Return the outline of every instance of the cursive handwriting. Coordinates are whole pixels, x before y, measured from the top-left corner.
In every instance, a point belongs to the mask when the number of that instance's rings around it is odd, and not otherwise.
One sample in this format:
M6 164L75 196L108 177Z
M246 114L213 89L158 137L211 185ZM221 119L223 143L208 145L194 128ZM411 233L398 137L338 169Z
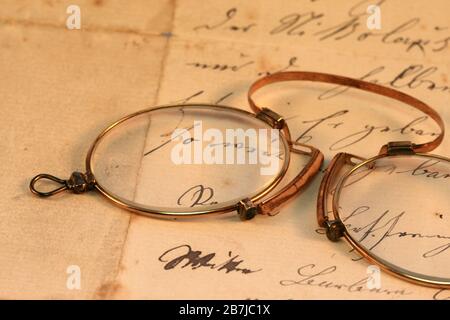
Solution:
M415 168L404 171L399 171L396 173L411 173L412 176L422 176L427 178L438 179L449 179L450 177L450 173L442 172L433 168L436 164L442 163L438 160L429 159L416 166Z
M298 268L297 273L300 279L290 280L280 280L280 286L289 286L296 285L313 287L317 287L325 289L343 290L352 293L371 292L371 293L387 295L398 295L403 296L413 293L403 289L373 288L369 290L367 283L370 277L368 276L354 282L345 283L343 282L336 282L327 278L329 276L333 279L333 274L337 272L338 267L333 265L322 269L317 268L316 264L308 264Z
M169 144L185 133L183 132L182 132L178 134L165 141L159 145L151 149L143 154L144 157L149 155L158 150ZM185 128L183 128L187 131L191 131L197 125L195 124L189 127ZM161 135L161 137L167 136L171 134L172 132L168 133L166 133ZM178 124L177 127L175 128L178 128Z
M428 116L423 116L414 119L408 122L404 125L400 127L392 127L388 125L378 125L366 124L360 129L353 131L341 138L335 141L329 146L329 150L336 151L344 149L363 141L375 133L383 134L390 133L398 133L402 135L413 134L419 136L427 136L434 137L439 135L438 133L426 131L416 127L428 120ZM333 129L339 128L345 123L342 121L336 121L337 118L341 118L351 112L346 109L344 109L314 120L305 120L301 123L310 125L305 130L300 133L296 139L297 142L307 143L313 138L312 134L313 130L325 125ZM300 115L296 115L288 118L289 119L300 117Z
M202 251L192 250L191 246L183 243L183 245L177 246L166 251L158 258L159 261L165 263L164 270L170 270L180 266L180 268L184 268L188 267L194 270L201 268L205 268L220 271L225 271L225 273L235 272L245 274L249 274L261 271L263 269L252 269L241 267L239 266L245 261L239 258L239 255L233 255L231 251L228 252L228 257L226 261L220 263L212 262L216 257L216 253L203 254Z
M238 12L237 8L232 8L226 11L225 18L215 23L211 24L205 24L199 25L193 28L196 31L204 29L208 30L212 30L216 29L221 28L231 31L236 31L247 32L252 28L256 26L254 23L238 25L239 24L233 24L232 21L234 21L236 17L237 12Z
M205 90L200 90L184 98L172 101L174 102L172 103L181 104L186 104L196 98L205 94ZM213 104L220 104L224 101L232 96L233 96L234 92L228 92L228 93L222 96L214 101Z
M450 300L450 289L440 289L433 295L433 299L436 300Z
M422 258L430 258L441 254L450 249L450 236L435 234L428 235L404 230L397 230L400 221L406 214L405 210L397 214L392 214L390 210L386 210L379 215L375 215L375 217L366 219L367 225L365 221L362 225L355 225L352 223L352 219L361 215L368 215L372 213L370 206L359 206L347 216L342 219L342 221L346 226L347 230L351 231L351 233L359 235L358 242L363 243L369 239L375 242L366 248L372 250L379 246L390 238L403 238L426 239L441 239L446 240L444 244L440 244L436 247L428 250L422 254Z
M425 131L424 130L415 128L415 126L426 121L428 118L428 116L423 116L415 119L407 123L403 126L398 128L393 128L388 125L384 125L378 126L366 124L363 129L353 132L346 136L338 140L332 144L329 148L332 152L333 151L341 150L364 140L374 133L385 133L398 132L402 135L409 134L414 134L418 136L428 136L432 137L440 135L438 133Z
M305 143L309 142L313 137L310 133L311 131L327 121L331 119L337 118L342 116L348 113L350 111L348 110L341 110L332 114L318 119L310 120L305 120L301 122L304 124L310 124L312 125L305 130L297 137L296 142L300 142ZM332 127L334 129L338 128L341 125L345 123L343 122L333 122L328 124L328 126ZM299 117L300 116L292 116L294 117L289 117L288 120L291 119Z
M382 81L376 77L386 70L386 66L379 66L371 70L358 79L391 87L397 89L416 89L423 88L430 91L435 92L450 93L450 86L446 85L440 84L430 78L431 76L436 74L440 70L435 66L425 66L421 64L412 64L402 69L394 75L394 77L386 81ZM338 85L321 93L318 97L319 100L324 100L332 98L344 93L352 88Z
M190 66L201 69L207 69L215 71L225 71L230 70L228 71L236 72L250 65L254 64L254 61L247 61L238 65L236 64L233 65L216 63L208 64L209 63L191 62L185 64L188 66Z
M192 207L206 205L213 205L219 203L216 201L210 201L214 196L214 190L210 187L206 187L202 185L198 185L191 187L187 190L178 198L177 203L178 205L186 207Z
M401 174L409 174L415 177L422 177L435 180L444 179L450 178L450 173L442 172L435 168L434 166L442 162L438 160L428 159L409 169L405 170L399 170L398 166L394 163L380 164L375 164L372 166L361 167L360 169L351 174L352 179L344 184L342 188L346 188L359 182L368 177L376 172L380 172L384 173L388 175ZM330 194L332 195L335 193L336 187L335 187L330 190ZM437 213L435 214L441 219L443 219L443 214Z
M421 28L424 22L422 17L417 16L409 17L388 28L382 30L368 30L366 23L369 14L367 10L368 5L382 6L386 1L380 0L375 3L371 0L360 0L349 7L345 18L341 21L329 23L329 18L336 15L314 10L306 10L302 12L291 12L278 19L275 25L267 23L261 27L268 27L268 35L274 37L284 36L301 39L307 36L320 42L329 41L341 41L347 39L360 43L364 43L371 40L390 47L399 47L406 52L418 52L424 56L429 52L435 53L442 52L450 47L450 36L448 27L436 25L428 32L428 37L420 36ZM197 25L193 28L196 32L200 30L207 31L216 30L220 32L226 31L246 33L256 32L257 24L244 22L243 17L238 15L239 9L235 7L227 10L224 17L214 23Z
M218 72L222 72L226 71L233 72L238 72L250 66L255 64L255 61L251 59L247 59L243 62L233 63L209 63L196 61L186 63L187 66L192 67L197 69L208 70ZM298 58L294 56L290 57L286 65L278 69L274 70L264 70L256 72L257 77L264 76L279 72L286 71L299 66L296 63ZM244 57L247 58L247 55L241 54L240 58Z

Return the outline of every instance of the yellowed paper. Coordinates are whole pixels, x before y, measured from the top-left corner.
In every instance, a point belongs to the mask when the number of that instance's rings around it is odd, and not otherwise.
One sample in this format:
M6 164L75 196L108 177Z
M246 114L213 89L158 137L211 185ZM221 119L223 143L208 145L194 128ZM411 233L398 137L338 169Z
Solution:
M2 163L7 163L1 201L2 272L0 279L3 298L43 298L244 299L448 299L449 292L410 284L382 272L380 290L369 290L366 284L369 263L357 256L344 241L332 244L317 226L315 207L321 173L303 194L283 208L276 217L258 217L243 224L234 214L222 217L182 221L155 220L132 214L115 207L99 196L63 196L45 200L32 197L27 188L28 179L38 172L52 170L60 176L74 169L83 170L84 154L100 129L120 116L154 104L193 102L221 103L248 110L246 91L254 80L266 74L284 70L305 70L340 74L377 82L403 91L427 102L440 113L447 125L449 120L449 3L442 1L417 1L407 7L400 1L381 1L381 30L370 30L367 25L369 1L287 1L281 6L271 1L209 1L200 5L197 1L133 3L117 13L118 3L107 1L81 4L82 16L87 15L86 29L68 31L64 25L66 2L56 2L19 6L12 2L2 20L3 68L5 72L1 88L5 103L1 113L3 144ZM375 155L386 141L400 140L429 141L429 135L399 130L422 115L418 112L377 96L328 85L299 83L278 85L257 95L257 99L286 117L293 134L299 141L316 146L325 154L326 164L338 152L350 152L363 156ZM82 275L81 290L67 290L67 268L78 264ZM202 256L213 254L207 265L193 265L195 254ZM434 153L449 156L450 144L446 139ZM438 129L429 121L416 126L427 133ZM369 128L370 132L360 141L353 134ZM178 183L171 178L163 183ZM449 213L444 213L443 219L450 219Z

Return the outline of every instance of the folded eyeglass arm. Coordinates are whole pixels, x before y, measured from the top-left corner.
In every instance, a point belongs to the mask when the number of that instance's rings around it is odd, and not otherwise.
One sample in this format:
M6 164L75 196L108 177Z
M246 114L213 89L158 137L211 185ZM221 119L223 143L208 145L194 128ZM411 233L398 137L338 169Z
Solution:
M241 220L248 220L252 218L257 214L269 215L270 216L276 215L279 211L281 206L285 204L296 196L301 191L306 187L319 171L324 159L323 155L317 148L292 141L288 127L285 121L281 116L269 109L264 108L255 113L258 118L262 119L268 123L274 128L278 129L286 136L289 146L289 151L293 153L306 155L309 157L309 161L297 175L283 187L261 201L254 204L250 199L243 199L238 205L238 212ZM303 150L308 148L308 151Z
M317 220L320 227L326 228L326 236L332 241L337 241L343 234L343 229L342 222L338 220L329 220L329 210L327 206L327 197L332 191L332 187L338 174L343 168L346 165L357 165L351 160L355 158L363 162L366 159L347 153L339 153L333 157L333 158L327 167L325 171L319 188L319 192L317 202Z
M303 145L295 142L291 147L291 151L295 153L305 154L306 152L296 149L296 146L300 146L308 148L312 151L309 152L310 159L308 163L301 171L298 175L297 175L285 186L281 190L271 197L263 201L259 205L262 214L275 215L281 206L285 204L296 195L305 187L307 186L317 173L319 171L324 159L323 154L318 149Z

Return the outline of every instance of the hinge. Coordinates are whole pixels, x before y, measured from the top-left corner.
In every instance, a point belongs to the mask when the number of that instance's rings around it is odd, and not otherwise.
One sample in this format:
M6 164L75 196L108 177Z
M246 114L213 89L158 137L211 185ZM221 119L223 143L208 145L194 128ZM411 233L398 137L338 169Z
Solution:
M66 182L67 188L77 194L83 193L92 190L95 182L92 174L88 172L86 173L77 172L73 172L71 176Z
M239 202L238 207L238 213L241 220L244 221L249 220L255 217L258 212L259 214L259 207L255 204L248 198L245 199Z
M262 110L255 116L259 119L264 121L269 124L272 128L279 129L283 128L285 124L285 121L283 117L275 112L267 108L262 108Z
M334 242L338 241L344 234L345 227L343 223L339 220L334 220L330 221L326 221L326 234L328 239Z
M414 145L412 142L408 141L400 141L396 142L390 142L381 149L381 152L391 156L400 155L414 155L415 153L414 149Z

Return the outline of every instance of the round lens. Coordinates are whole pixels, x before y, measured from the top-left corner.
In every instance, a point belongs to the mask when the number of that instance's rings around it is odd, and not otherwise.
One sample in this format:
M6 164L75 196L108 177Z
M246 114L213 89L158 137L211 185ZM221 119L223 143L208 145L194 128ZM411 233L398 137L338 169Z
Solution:
M246 198L255 200L270 191L279 181L287 170L289 155L287 142L278 130L271 128L267 123L244 111L232 108L206 105L184 105L160 107L138 113L120 121L108 129L97 141L88 160L88 165L94 175L100 191L120 204L151 213L168 214L196 214L227 210L233 210L239 201Z
M344 176L337 187L333 203L335 210L346 229L346 236L361 253L374 259L392 271L409 278L436 284L450 284L450 160L438 156L422 155L400 156L376 157L357 166Z

